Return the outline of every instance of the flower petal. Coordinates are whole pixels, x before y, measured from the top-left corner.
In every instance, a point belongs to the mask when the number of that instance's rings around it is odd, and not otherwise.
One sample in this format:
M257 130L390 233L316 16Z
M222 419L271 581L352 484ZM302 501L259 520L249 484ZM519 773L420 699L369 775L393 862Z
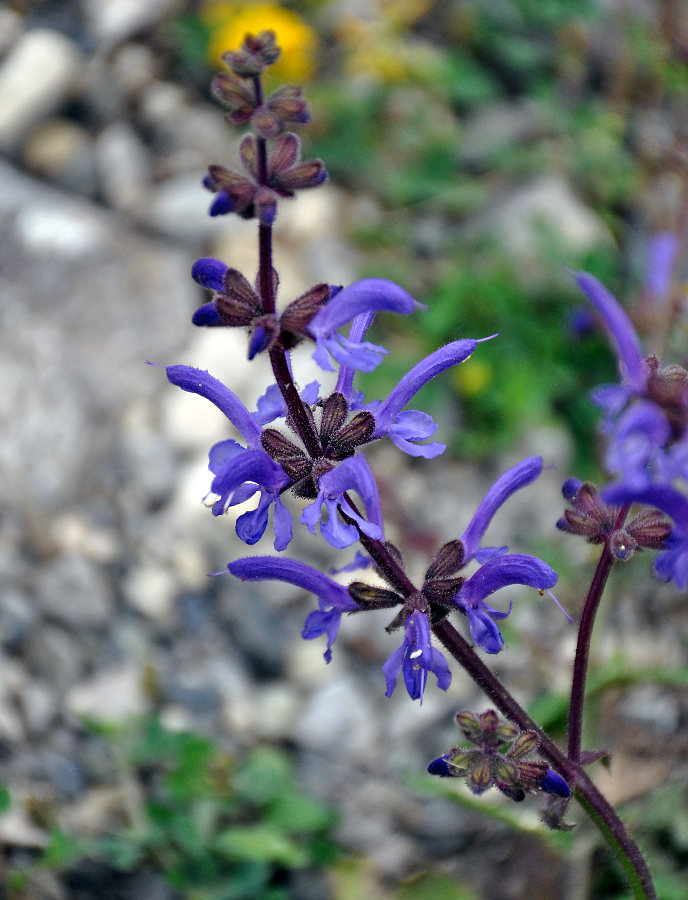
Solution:
M558 581L558 575L551 567L538 558L522 554L506 554L487 561L469 578L464 582L454 598L454 602L463 608L481 603L487 596L508 585L525 585L539 589L549 589Z
M511 468L496 481L485 496L461 538L464 548L464 559L466 563L475 556L481 541L494 515L501 505L516 491L530 484L540 475L543 465L542 457L537 456L526 459Z
M200 258L194 262L191 272L193 280L203 287L218 292L222 292L223 288L223 277L228 268L227 264L215 258Z
M221 316L214 301L211 301L198 308L194 313L192 317L192 324L201 327L218 327L224 324Z
M227 387L207 372L190 366L178 365L166 367L168 381L185 391L198 394L209 400L222 411L243 437L249 448L254 449L261 446L260 442L262 431L261 427L238 397Z
M642 394L647 384L648 370L636 332L627 314L616 300L597 279L587 273L581 272L576 275L575 279L602 317L608 332L616 346L623 378L634 393Z
M372 371L381 359L385 349L364 342L358 337L346 339L337 333L337 329L361 314L380 311L389 311L406 315L423 306L400 286L386 279L371 278L357 281L338 292L310 321L308 331L316 341L316 350L313 357L319 365L327 370L333 369L327 358L328 352L341 363L365 371Z
M387 433L400 412L417 392L434 377L447 369L464 361L473 353L477 345L477 340L466 339L453 342L439 349L421 361L407 373L374 413L376 422L375 437L379 437Z
M228 564L228 572L243 581L277 580L290 583L314 594L329 606L335 607L343 611L356 611L360 608L349 593L348 589L309 565L300 561L281 556L258 556L239 559Z

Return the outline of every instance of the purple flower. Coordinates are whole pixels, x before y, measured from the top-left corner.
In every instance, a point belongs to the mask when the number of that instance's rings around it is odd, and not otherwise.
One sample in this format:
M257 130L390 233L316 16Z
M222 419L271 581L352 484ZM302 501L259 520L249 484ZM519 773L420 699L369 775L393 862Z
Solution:
M603 490L602 495L606 502L616 505L620 505L632 502L652 506L667 514L676 523L666 544L666 549L658 553L654 567L655 573L659 579L666 582L673 581L680 591L688 588L688 498L668 484L648 484L641 488L626 484L618 484Z
M530 586L540 590L552 588L558 579L557 573L541 560L527 555L517 554L506 554L488 560L469 578L463 583L452 600L467 616L471 635L475 643L479 645L488 653L497 653L504 647L504 639L494 619L502 619L508 616L511 610L511 603L507 612L500 612L484 602L484 598L503 587L516 584Z
M606 463L610 471L620 474L625 482L641 487L655 479L670 480L688 475L688 448L686 444L686 427L688 423L688 373L676 365L661 370L656 357L643 358L638 337L627 315L613 297L592 276L584 274L577 275L577 280L601 315L618 353L622 378L621 385L605 385L593 391L593 399L605 412L603 430L608 439ZM666 287L667 271L675 251L669 246L661 251L651 274L656 282L649 290L663 291Z
M330 355L338 362L366 372L374 370L387 352L384 348L359 339L346 338L337 332L339 328L361 314L380 311L390 311L406 315L423 306L398 285L386 279L372 278L358 281L344 288L325 305L310 321L308 331L317 343L313 357L319 366L326 371L335 370L329 359Z
M249 449L261 448L262 427L235 394L227 387L206 371L183 365L166 367L168 381L185 391L198 394L209 400L228 418L243 437Z
M313 593L318 597L319 609L313 612L307 617L302 634L303 639L312 639L323 634L327 635L328 642L324 657L327 663L331 662L332 646L336 638L343 613L356 611L361 609L352 598L347 589L313 568L302 562L282 557L263 556L240 559L230 563L227 568L231 574L244 581L278 580L293 584Z
M282 394L277 384L271 384L258 400L254 418L263 425L267 424L278 418L284 418L287 414L287 408ZM320 385L316 380L306 385L300 395L304 403L309 406L315 405L319 397Z
M207 372L187 366L168 366L166 372L170 382L188 392L195 393L208 399L224 413L244 439L246 447L231 439L219 442L212 447L209 454L209 469L214 474L210 493L206 499L216 516L224 513L231 507L247 500L256 493L260 492L257 508L240 515L236 523L236 533L245 543L254 544L261 538L267 527L270 507L274 506L273 518L275 535L275 550L284 550L292 538L291 515L280 499L280 493L291 481L284 471L261 447L262 427L232 391Z
M397 684L399 674L402 669L406 686L410 697L422 701L429 671L435 674L439 688L446 691L451 683L451 673L447 663L440 651L433 647L430 640L430 625L426 615L416 609L406 620L404 641L401 646L391 654L382 667L387 683L386 696L390 698Z
M449 344L439 349L421 361L407 373L384 401L368 407L375 417L376 425L373 437L378 438L388 435L393 442L404 452L410 455L434 458L445 450L445 445L434 442L429 444L419 445L414 442L430 437L436 431L437 426L428 414L414 410L402 412L403 408L419 390L433 378L447 369L463 362L471 356L477 346L478 340L464 339Z
M301 520L313 534L321 519L323 505L327 511L328 520L320 525L321 534L331 546L340 549L350 546L358 540L358 530L354 525L341 521L336 510L340 505L348 516L356 522L363 533L374 539L382 539L383 533L381 508L375 479L368 463L362 455L345 458L338 466L320 477L318 485L319 491L316 500L302 511ZM349 491L355 491L363 501L367 518L365 518L348 503L344 495Z
M464 565L474 558L481 562L506 551L507 547L497 548L480 548L481 541L495 513L514 492L530 484L540 475L543 465L542 457L537 456L526 459L511 468L496 481L485 496L461 538L464 549Z
M671 285L671 275L679 245L678 235L669 231L663 231L654 235L650 242L649 249L646 282L646 288L652 299L661 303L667 299Z
M280 491L289 484L289 478L280 466L263 450L246 450L232 441L224 441L211 447L209 467L214 474L210 496L213 514L217 516L224 513L232 506L242 503L260 491L257 508L241 515L236 521L236 532L240 539L251 545L261 538L267 527L270 506L274 505L275 550L284 550L292 539L292 526L290 513L280 500Z
M577 284L582 288L603 319L605 326L617 349L622 378L631 394L642 394L647 384L648 371L638 337L628 316L615 299L596 278L587 273L581 272L575 276Z
M466 339L453 342L432 353L409 371L384 401L376 401L366 404L361 393L353 390L354 367L342 364L335 390L344 396L352 410L367 410L373 414L376 424L373 439L388 436L397 447L409 455L431 459L441 454L447 445L436 442L421 444L416 442L426 440L434 434L438 427L429 414L420 411L403 409L417 392L433 378L447 369L463 362L470 357L479 342L490 338L476 340ZM360 343L373 319L374 313L362 313L353 320L349 336L351 342Z
M540 784L540 789L545 792L564 798L570 797L570 787L563 777L551 769L548 769L545 777Z

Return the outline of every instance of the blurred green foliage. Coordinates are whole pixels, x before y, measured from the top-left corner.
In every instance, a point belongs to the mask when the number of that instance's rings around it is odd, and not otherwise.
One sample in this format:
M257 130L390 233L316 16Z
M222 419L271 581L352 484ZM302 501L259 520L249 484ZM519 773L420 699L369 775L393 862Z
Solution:
M285 900L291 897L290 874L298 870L319 870L331 863L336 853L330 835L335 815L321 803L304 794L297 785L288 756L274 747L259 747L236 760L206 738L190 732L169 731L153 713L128 725L117 728L92 724L92 728L106 738L117 761L130 821L105 833L91 837L70 834L55 827L39 865L63 872L75 869L83 859L96 860L114 872L127 873L148 866L164 873L169 884L192 900ZM30 898L31 881L25 872L13 871L14 898Z

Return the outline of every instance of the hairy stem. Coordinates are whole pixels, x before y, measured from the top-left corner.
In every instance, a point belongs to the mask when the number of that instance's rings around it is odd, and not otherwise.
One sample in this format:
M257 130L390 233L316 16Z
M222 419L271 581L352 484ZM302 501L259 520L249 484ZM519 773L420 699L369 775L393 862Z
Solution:
M651 874L643 855L616 812L578 763L568 758L563 752L537 725L453 626L446 619L433 626L433 631L444 647L457 661L502 713L525 730L534 730L538 735L540 753L568 780L574 794L597 827L624 868L635 897L639 900L658 900Z
M306 411L293 379L288 363L285 349L275 345L269 352L274 377L291 415L291 421L311 458L317 458L323 453L319 438ZM276 310L276 302L273 269L272 225L259 222L258 235L259 262L258 286L263 314L274 314ZM265 138L256 136L257 149L258 181L260 185L268 185L267 146ZM253 81L257 107L262 104L262 86L260 77L256 76Z
M597 613L608 577L614 562L608 541L606 541L592 580L581 617L578 633L572 678L568 723L568 756L572 762L579 763L581 756L583 721L585 698L585 687L587 675L592 634ZM622 527L631 504L621 508L617 516L612 533Z

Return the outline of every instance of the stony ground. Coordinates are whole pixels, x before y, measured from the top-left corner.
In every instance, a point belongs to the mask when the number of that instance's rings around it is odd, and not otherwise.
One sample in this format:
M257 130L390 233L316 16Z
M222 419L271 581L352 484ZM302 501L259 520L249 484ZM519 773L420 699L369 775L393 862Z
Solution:
M346 621L330 667L324 667L320 642L304 643L298 636L313 599L285 586L238 586L230 577L206 578L243 553L229 519L215 520L200 502L208 488L207 449L230 433L215 407L170 388L159 365L181 362L209 369L252 405L265 386L268 373L246 363L242 337L192 331L188 318L201 298L187 273L198 255L215 255L251 272L256 258L252 223L210 220L199 179L208 161L226 161L232 139L213 105L171 79L155 49L156 27L180 5L171 0L134 4L117 0L85 1L23 16L0 3L0 242L0 475L2 483L0 530L0 753L3 777L17 801L0 823L6 853L43 845L46 831L27 807L47 804L65 827L93 831L109 825L101 789L121 789L102 741L83 728L83 715L116 722L147 708L143 675L153 673L163 718L170 727L198 729L237 749L265 739L293 747L303 784L342 810L339 838L350 852L369 855L380 879L412 874L437 857L451 870L472 875L492 897L548 896L562 877L561 862L542 867L541 848L440 801L420 800L400 784L404 771L419 770L455 741L451 713L465 705L485 706L474 688L458 675L447 696L429 689L421 709L400 692L385 701L381 663L398 642L365 620ZM494 540L549 531L559 514L558 485L567 472L569 444L560 432L542 431L484 473L449 462L411 465L394 451L375 454L388 513L405 510L420 544L437 544L459 534L492 476L522 456L542 451L550 468L534 497L514 500L499 521ZM330 184L283 211L276 251L285 296L293 296L317 280L345 282L356 276L356 255L346 240L346 218L359 199ZM632 753L621 752L615 788L623 798L643 791L685 753L680 731L688 710L685 696L648 690L611 708L610 743L627 728L653 760L652 742L641 743L644 727L675 748L663 768L640 773ZM527 596L519 609L522 649L500 662L510 682L530 698L546 688L567 689L560 659L571 652L573 635L546 598ZM685 631L676 597L658 588L641 615L623 597L611 615L615 636L599 643L600 660L611 659L621 645L636 664L685 663ZM120 893L127 897L173 897L156 874L147 872ZM301 535L297 552L315 565L332 564L320 544ZM579 601L568 585L562 597L575 615ZM580 888L586 877L573 865L566 878ZM46 896L75 897L55 882ZM591 564L587 550L576 547L578 565ZM490 875L496 866L502 874L497 894Z

